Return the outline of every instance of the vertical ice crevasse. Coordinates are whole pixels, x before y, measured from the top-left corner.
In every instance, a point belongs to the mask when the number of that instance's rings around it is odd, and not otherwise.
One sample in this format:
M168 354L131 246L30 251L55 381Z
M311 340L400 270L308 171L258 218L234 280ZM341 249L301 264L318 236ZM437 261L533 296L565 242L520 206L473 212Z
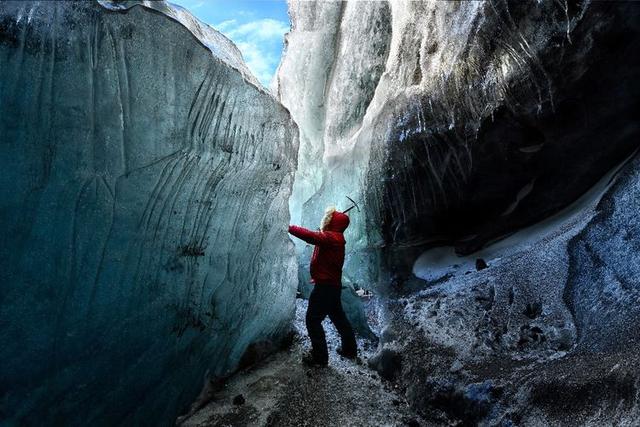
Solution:
M637 6L604 2L516 2L493 0L481 2L398 1L388 2L333 2L289 0L289 8L293 26L278 74L277 94L300 127L300 166L305 168L297 177L291 203L293 215L312 225L326 203L344 203L346 194L361 202L364 213L352 217L345 276L349 280L367 285L386 282L386 272L402 281L410 276L413 263L423 251L437 245L452 245L460 255L475 252L489 242L544 219L573 202L636 147L626 131L634 120L635 88L621 93L617 77L623 69L628 77L637 73L637 65L628 58L635 48ZM596 111L589 106L600 105L606 98L617 110ZM308 258L299 246L299 260ZM613 115L618 125L612 125L607 115ZM628 33L617 42L613 35Z

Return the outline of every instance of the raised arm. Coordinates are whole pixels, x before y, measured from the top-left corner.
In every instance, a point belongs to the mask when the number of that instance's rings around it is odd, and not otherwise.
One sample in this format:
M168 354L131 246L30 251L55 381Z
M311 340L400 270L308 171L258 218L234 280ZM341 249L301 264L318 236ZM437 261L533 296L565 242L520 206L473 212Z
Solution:
M306 242L315 245L322 245L333 244L334 240L330 234L324 232L318 231L316 232L299 226L291 225L289 227L289 233L296 237L297 237Z

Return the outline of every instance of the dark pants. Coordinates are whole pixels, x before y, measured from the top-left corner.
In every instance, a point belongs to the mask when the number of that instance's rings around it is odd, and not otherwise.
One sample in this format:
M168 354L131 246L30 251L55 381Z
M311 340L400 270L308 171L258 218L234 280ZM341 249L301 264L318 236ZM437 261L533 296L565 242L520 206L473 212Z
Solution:
M328 361L328 354L325 334L322 325L324 318L328 315L341 337L343 351L347 354L355 355L357 351L355 336L351 326L343 311L341 301L341 287L322 284L316 284L310 296L306 316L306 324L311 342L312 346L312 354L315 360L320 362L324 362Z

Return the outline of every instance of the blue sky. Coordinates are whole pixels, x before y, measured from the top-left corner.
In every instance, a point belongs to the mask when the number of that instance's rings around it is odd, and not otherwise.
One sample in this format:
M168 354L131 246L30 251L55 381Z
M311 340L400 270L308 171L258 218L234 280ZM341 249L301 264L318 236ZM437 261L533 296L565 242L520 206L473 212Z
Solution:
M231 39L239 48L246 63L256 77L267 87L278 65L282 52L284 34L289 31L290 24L287 12L286 0L169 0L169 2L185 7L201 20L211 25Z

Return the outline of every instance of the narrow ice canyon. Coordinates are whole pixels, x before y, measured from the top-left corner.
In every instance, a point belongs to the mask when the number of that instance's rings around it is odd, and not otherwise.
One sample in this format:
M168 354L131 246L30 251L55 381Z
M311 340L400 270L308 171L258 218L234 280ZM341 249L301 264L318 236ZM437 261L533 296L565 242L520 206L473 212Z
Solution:
M640 104L640 4L585 0L385 1L288 0L291 29L285 38L285 51L271 87L265 88L251 73L234 43L184 9L161 0L95 0L87 1L0 1L0 222L4 236L0 259L0 425L173 425L271 425L633 425L640 416L640 157ZM312 247L287 237L290 222L315 228L326 205L348 208L356 200L348 231L342 302L363 347L361 366L338 365L325 376L300 369L295 346L302 346L300 308L310 290L308 268ZM192 404L215 380L250 397L256 389L271 399L225 406L220 395L206 408ZM379 406L369 412L321 399L347 383L353 398ZM276 357L263 376L255 365ZM373 292L366 301L356 290Z

